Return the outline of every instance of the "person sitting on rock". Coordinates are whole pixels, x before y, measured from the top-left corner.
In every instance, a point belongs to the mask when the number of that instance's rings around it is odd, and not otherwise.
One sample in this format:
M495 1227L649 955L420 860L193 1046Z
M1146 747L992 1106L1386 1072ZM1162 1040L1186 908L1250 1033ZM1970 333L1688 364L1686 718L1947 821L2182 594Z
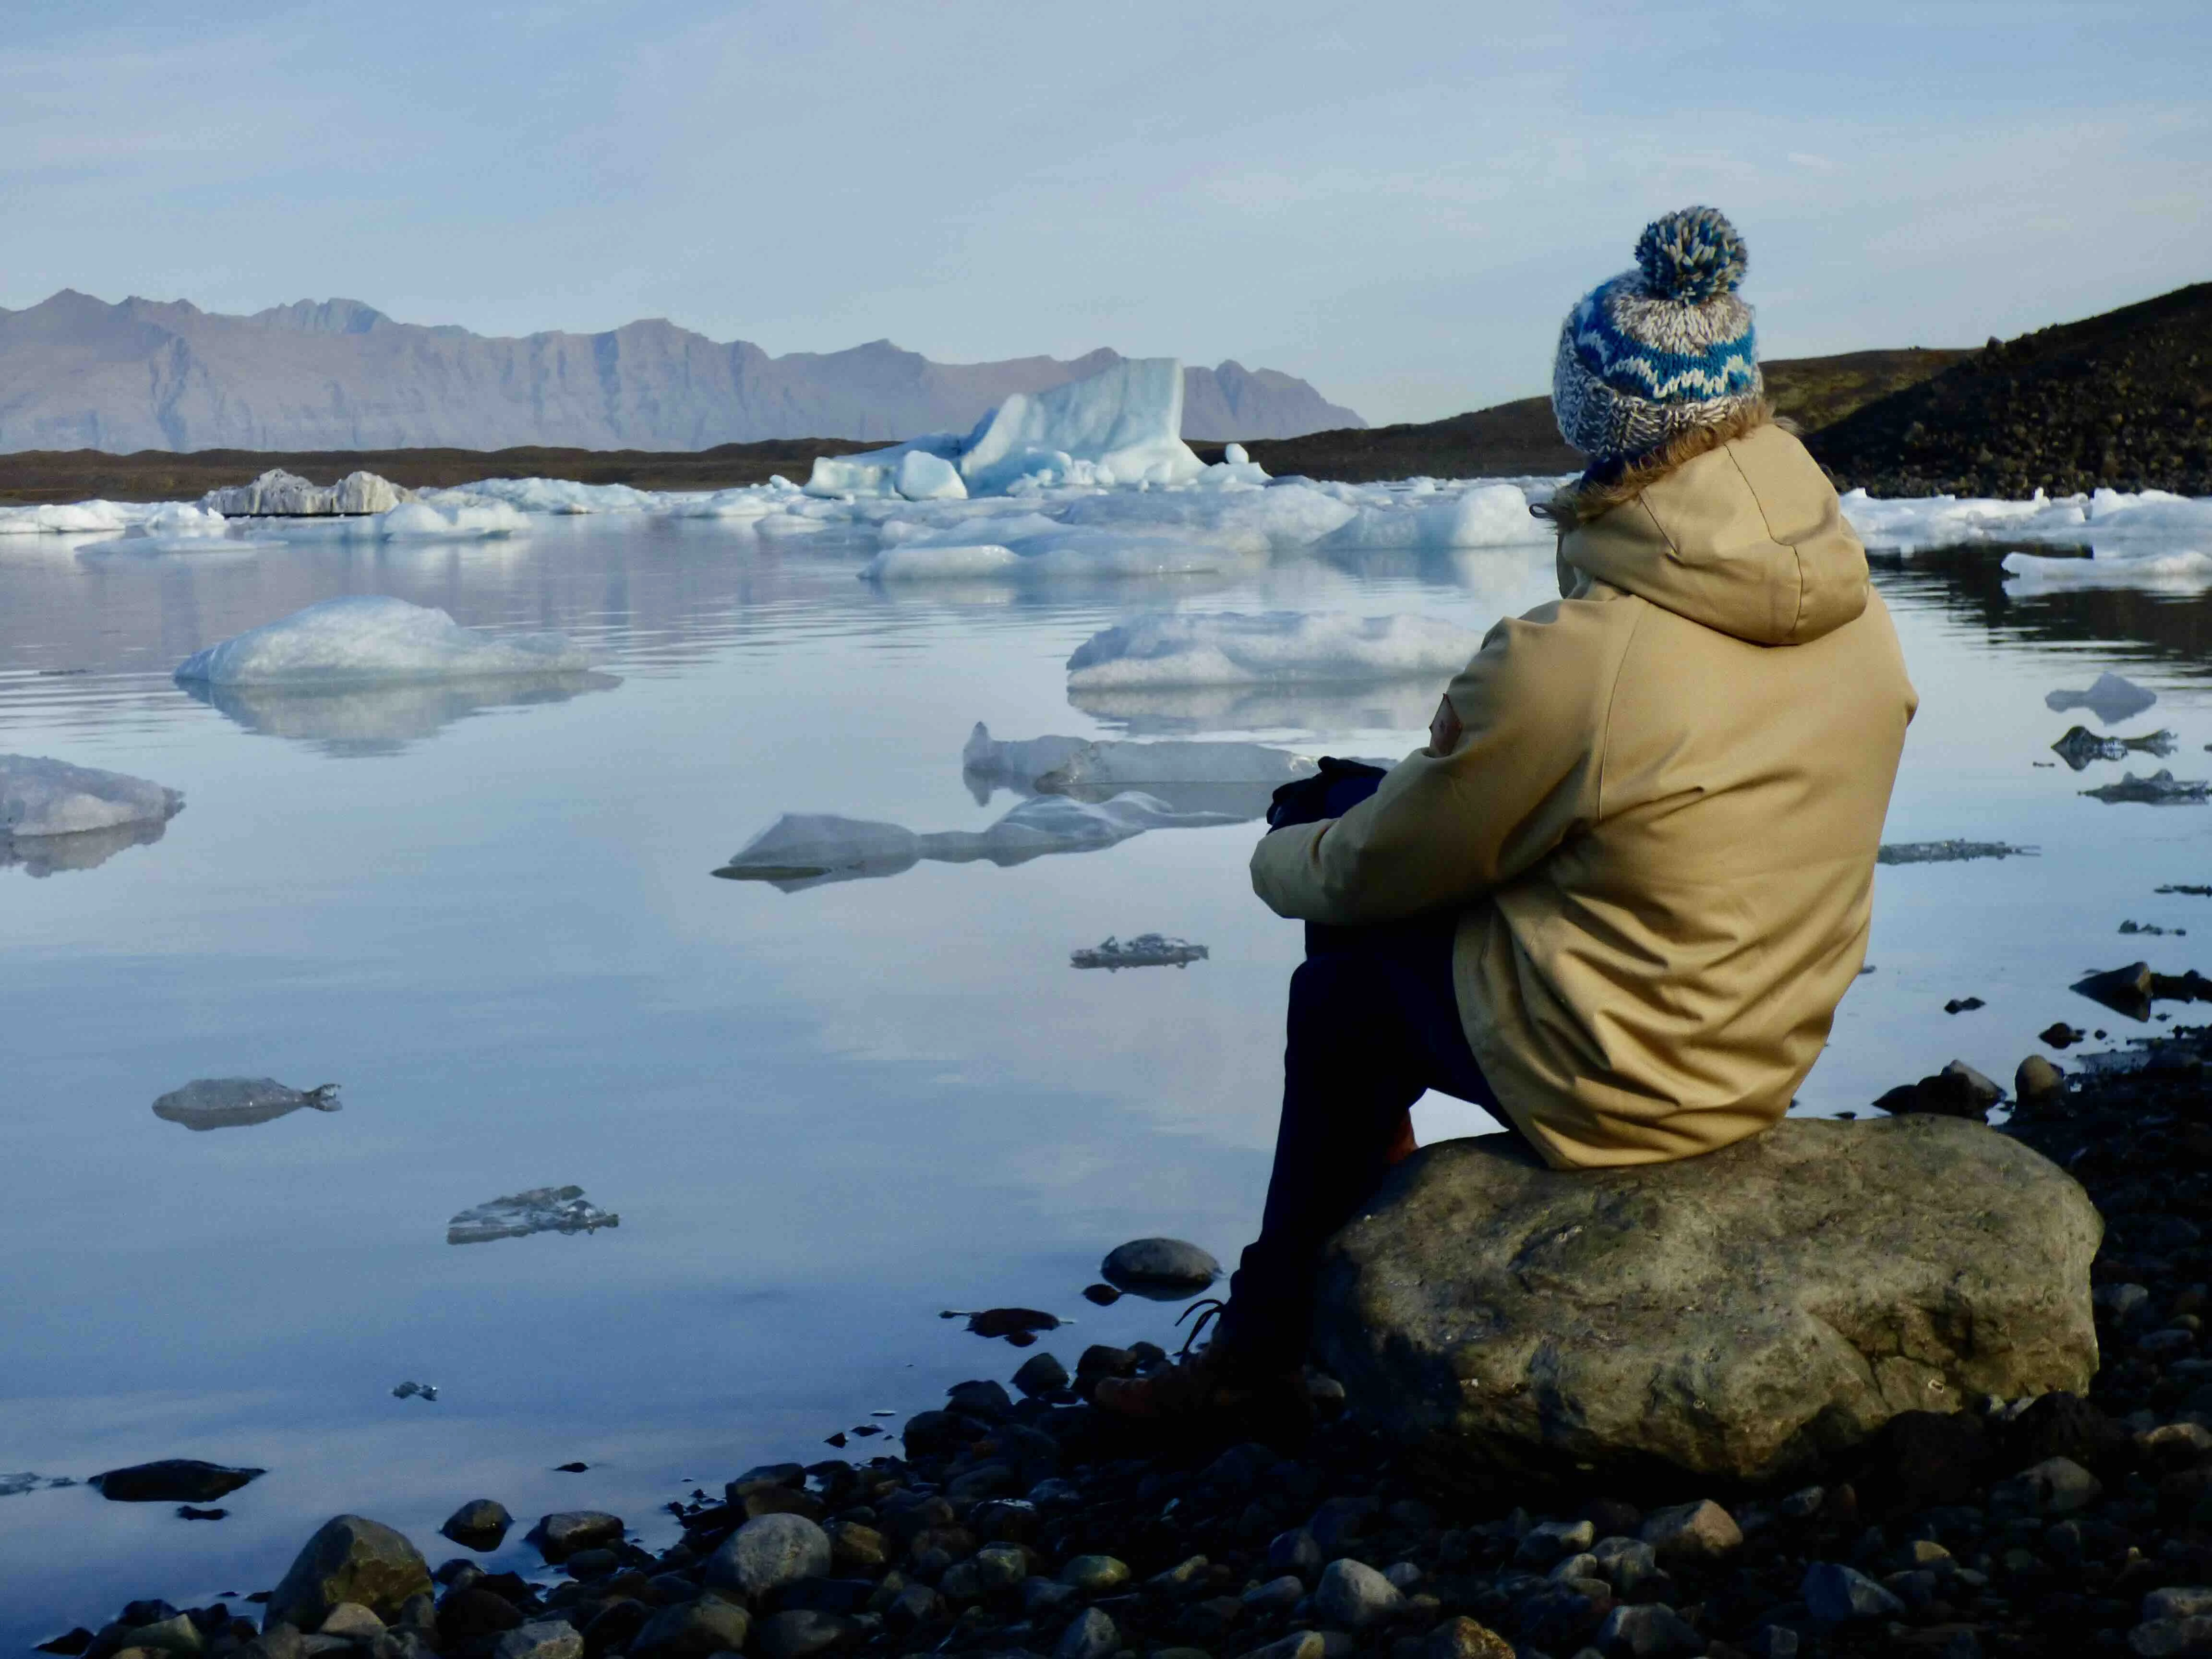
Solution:
M1646 227L1630 270L1583 298L1560 331L1552 395L1559 430L1591 465L1536 511L1557 526L1560 599L1497 626L1443 696L1426 747L1364 783L1334 767L1277 817L1250 860L1255 890L1277 914L1316 924L1290 988L1284 1105L1261 1234L1243 1254L1210 1344L1147 1376L1100 1384L1098 1404L1128 1418L1173 1417L1298 1396L1322 1249L1413 1146L1408 1108L1429 1088L1484 1106L1553 1168L1603 1168L1691 1158L1756 1134L1784 1115L1864 958L1880 834L1916 700L1893 627L1831 483L1765 398L1749 309L1735 295L1747 264L1742 240L1718 211L1692 207Z

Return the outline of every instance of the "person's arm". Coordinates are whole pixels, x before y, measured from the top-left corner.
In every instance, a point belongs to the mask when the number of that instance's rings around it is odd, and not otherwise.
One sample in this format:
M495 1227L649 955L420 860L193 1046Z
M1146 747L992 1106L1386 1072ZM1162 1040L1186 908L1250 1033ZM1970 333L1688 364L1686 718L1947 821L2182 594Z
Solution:
M1632 601L1561 601L1497 625L1474 660L1452 682L1432 730L1432 744L1449 742L1449 752L1419 750L1393 769L1374 795L1337 818L1281 830L1263 838L1250 860L1255 890L1279 915L1339 925L1385 921L1471 900L1526 870L1578 826L1597 817L1606 711L1633 621Z

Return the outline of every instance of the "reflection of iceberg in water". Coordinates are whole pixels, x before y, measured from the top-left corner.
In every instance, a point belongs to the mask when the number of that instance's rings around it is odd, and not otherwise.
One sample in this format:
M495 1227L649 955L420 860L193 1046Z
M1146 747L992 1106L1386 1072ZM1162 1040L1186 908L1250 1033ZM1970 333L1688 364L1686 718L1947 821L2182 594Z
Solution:
M1410 681L1366 687L1298 685L1204 686L1070 690L1067 701L1076 710L1133 734L1170 736L1224 731L1285 729L1318 732L1420 732L1426 728L1447 676L1430 684Z
M303 1091L266 1079L231 1078L217 1079L198 1079L157 1098L151 1108L155 1116L196 1131L258 1125L307 1108L329 1114L343 1109L334 1097L337 1085L325 1085Z
M1247 742L1098 742L1057 734L1022 740L994 740L985 725L978 721L963 750L963 779L978 804L986 804L998 787L1022 794L1061 794L1083 801L1103 802L1127 790L1139 789L1180 813L1217 812L1247 820L1264 814L1275 787L1316 771L1315 759L1287 750Z
M33 878L94 869L128 848L153 844L161 839L167 827L166 820L140 822L66 834L14 838L0 830L0 870L19 866Z
M611 690L621 683L617 677L586 670L541 675L312 689L304 687L213 686L196 681L182 688L252 732L318 743L336 756L394 754L413 741L432 736L448 724L485 710L563 702L586 692Z
M1179 811L1152 794L1130 791L1098 804L1047 794L1025 799L983 830L917 833L899 825L824 814L786 814L713 873L726 879L763 881L787 892L840 881L896 875L923 861L988 861L1005 868L1050 854L1100 850L1152 829L1215 826L1241 821L1238 814L1212 811Z

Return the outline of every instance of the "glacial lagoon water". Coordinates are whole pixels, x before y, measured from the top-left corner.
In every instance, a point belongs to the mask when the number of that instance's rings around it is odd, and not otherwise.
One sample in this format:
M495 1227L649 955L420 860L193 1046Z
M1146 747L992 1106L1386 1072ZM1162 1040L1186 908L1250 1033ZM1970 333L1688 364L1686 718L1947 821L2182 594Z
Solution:
M662 1504L761 1461L830 1455L826 1435L895 1424L963 1376L1006 1376L1023 1356L938 1317L940 1309L1025 1304L1075 1319L1046 1349L1164 1336L1172 1310L1133 1298L1102 1310L1077 1294L1116 1241L1166 1231L1231 1257L1258 1212L1279 1077L1280 998L1300 938L1250 897L1243 868L1256 823L1154 830L1103 850L1018 864L945 863L790 891L711 873L782 812L826 811L929 830L981 830L1015 802L963 776L968 733L1250 738L1349 754L1401 753L1420 742L1435 685L1255 695L1160 691L1070 702L1064 662L1091 634L1146 608L1420 612L1477 629L1550 595L1549 548L1282 560L1249 574L1082 585L870 586L834 534L775 544L711 520L536 518L526 537L469 545L341 543L128 557L52 535L0 544L0 748L145 775L186 793L159 839L94 850L81 868L0 867L1 1470L71 1477L167 1455L266 1467L213 1523L67 1486L0 1497L0 1644L33 1641L149 1593L184 1604L268 1588L314 1523L343 1508L398 1524L442 1559L436 1523L464 1498L495 1496L523 1520L502 1560L529 1570L520 1533L546 1510L607 1508L656 1544L675 1533ZM1964 836L2036 846L2037 857L1881 870L1872 951L1800 1109L1846 1111L1957 1056L2003 1079L2051 1021L2145 1031L2066 991L2080 973L2144 957L2166 972L2209 965L2212 902L2153 890L2212 880L2212 808L2106 805L2080 792L2130 770L2212 775L2212 599L2093 588L2006 598L1995 546L1887 563L1879 574L1923 698L1888 824L1893 842ZM541 682L312 696L186 696L168 676L193 650L340 593L391 593L500 631L568 631L599 666ZM2077 720L2045 699L2110 669L2157 691L2157 706L2118 730L2174 732L2170 758L2068 770L2048 749ZM151 1109L191 1079L227 1075L338 1085L340 1106L198 1129ZM597 1231L448 1243L448 1218L504 1194L567 1183L621 1221ZM1070 951L1152 930L1207 946L1188 967L1077 972ZM1425 1138L1486 1127L1473 1108L1431 1100L1416 1113ZM2124 921L2189 932L2119 938Z

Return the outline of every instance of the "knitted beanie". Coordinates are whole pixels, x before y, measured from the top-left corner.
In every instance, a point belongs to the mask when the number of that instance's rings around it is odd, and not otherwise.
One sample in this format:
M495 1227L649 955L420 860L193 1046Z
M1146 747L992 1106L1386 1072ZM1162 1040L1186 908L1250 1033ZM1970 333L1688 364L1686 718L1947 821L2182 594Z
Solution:
M1635 249L1637 269L1616 276L1584 297L1568 316L1559 337L1552 397L1555 417L1565 441L1600 464L1641 457L1685 429L1724 422L1764 395L1750 308L1735 295L1747 264L1746 249L1735 228L1716 209L1692 206L1662 216L1644 228Z

